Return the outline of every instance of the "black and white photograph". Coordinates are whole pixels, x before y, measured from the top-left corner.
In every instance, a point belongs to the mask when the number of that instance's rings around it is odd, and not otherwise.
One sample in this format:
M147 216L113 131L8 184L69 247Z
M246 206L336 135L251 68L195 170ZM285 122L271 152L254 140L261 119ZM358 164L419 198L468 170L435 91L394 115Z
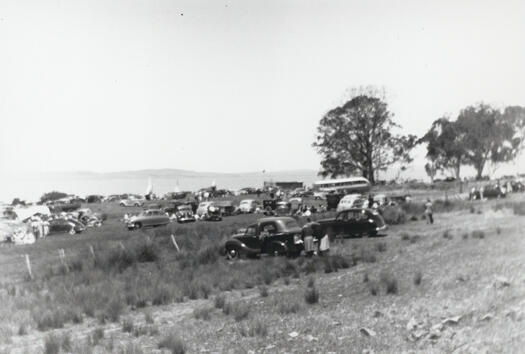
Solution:
M0 0L0 354L54 354L329 353L524 353L525 335L525 2L517 0L369 0Z

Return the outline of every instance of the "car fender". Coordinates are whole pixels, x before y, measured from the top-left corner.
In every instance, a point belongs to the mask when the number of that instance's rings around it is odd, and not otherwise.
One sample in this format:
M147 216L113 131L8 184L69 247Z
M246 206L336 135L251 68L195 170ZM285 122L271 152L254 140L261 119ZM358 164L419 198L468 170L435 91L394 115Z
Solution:
M288 245L285 243L287 242L279 241L272 241L270 244L273 250L274 249L282 249L284 253L288 251Z
M225 242L225 249L230 249L232 248L237 249L243 252L244 253L260 253L260 249L256 249L248 247L246 244L241 241L237 239L231 239Z

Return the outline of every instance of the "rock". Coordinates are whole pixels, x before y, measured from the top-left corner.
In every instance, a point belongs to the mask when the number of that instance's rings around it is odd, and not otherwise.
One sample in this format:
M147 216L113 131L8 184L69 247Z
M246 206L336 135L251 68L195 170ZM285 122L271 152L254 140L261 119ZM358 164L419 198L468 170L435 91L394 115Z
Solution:
M492 314L488 313L484 315L481 319L481 321L487 321L491 320L494 316Z
M383 315L382 312L376 310L375 312L374 310L373 317L376 318L381 317Z
M497 276L495 277L496 281L494 283L494 287L498 288L499 289L507 287L509 287L511 284L508 278L501 276Z
M461 316L453 316L455 317L451 317L447 318L441 322L444 325L457 325L461 319L463 317Z
M406 326L407 331L412 331L416 329L418 325L418 323L413 316L408 322Z
M308 335L304 338L309 342L315 341L319 340L315 337L309 334L310 335Z
M294 331L288 334L291 338L296 338L299 334L298 332Z
M431 327L431 331L436 331L438 332L443 330L444 329L444 325L441 323L439 323Z
M409 334L408 339L413 342L417 341L423 337L429 332L423 329L419 329L414 331Z
M372 330L368 328L364 327L363 327L359 329L362 335L368 336L375 337L376 335L375 331Z
M440 338L441 334L437 331L431 331L429 334L428 338L432 340L435 340Z

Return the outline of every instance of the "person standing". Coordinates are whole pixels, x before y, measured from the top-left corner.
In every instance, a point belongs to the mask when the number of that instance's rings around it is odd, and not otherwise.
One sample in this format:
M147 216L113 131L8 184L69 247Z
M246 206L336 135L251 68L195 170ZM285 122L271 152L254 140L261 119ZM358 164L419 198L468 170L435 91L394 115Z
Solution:
M433 219L433 205L430 199L430 197L425 204L425 214L427 222L427 224L433 224L434 220Z
M303 227L302 229L304 246L305 253L307 257L311 257L314 253L315 249L314 248L314 238L312 224L310 218L307 218L307 222Z

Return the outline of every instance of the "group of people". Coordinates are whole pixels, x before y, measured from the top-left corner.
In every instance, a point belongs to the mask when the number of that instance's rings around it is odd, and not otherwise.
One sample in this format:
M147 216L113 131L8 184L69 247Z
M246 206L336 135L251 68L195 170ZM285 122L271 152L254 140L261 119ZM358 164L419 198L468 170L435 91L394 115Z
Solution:
M304 249L306 257L311 257L315 254L322 256L328 253L330 248L330 244L329 235L325 234L319 238L315 231L314 223L312 223L311 219L307 217L307 223L303 226L302 231Z

